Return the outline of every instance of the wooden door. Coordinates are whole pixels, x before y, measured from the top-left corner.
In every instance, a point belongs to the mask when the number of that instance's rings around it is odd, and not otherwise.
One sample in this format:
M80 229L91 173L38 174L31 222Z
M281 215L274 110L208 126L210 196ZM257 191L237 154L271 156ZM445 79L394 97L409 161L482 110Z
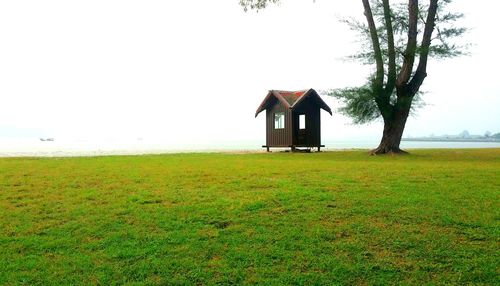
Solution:
M299 114L298 117L298 124L297 126L298 130L297 135L298 133L297 140L297 145L301 146L302 145L307 145L308 142L307 141L308 136L307 131L307 118L306 114Z

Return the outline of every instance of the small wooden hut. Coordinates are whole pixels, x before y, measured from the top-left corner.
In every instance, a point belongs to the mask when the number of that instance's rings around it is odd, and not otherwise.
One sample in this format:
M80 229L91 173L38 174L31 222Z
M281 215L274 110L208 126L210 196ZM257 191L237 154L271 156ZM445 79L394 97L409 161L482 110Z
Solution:
M288 91L270 90L265 98L256 111L255 118L261 112L266 110L266 145L262 145L269 151L270 147L287 148L291 148L294 152L298 147L317 148L319 152L321 147L325 147L321 143L320 108L333 115L330 107L325 103L314 89L309 89L300 91Z

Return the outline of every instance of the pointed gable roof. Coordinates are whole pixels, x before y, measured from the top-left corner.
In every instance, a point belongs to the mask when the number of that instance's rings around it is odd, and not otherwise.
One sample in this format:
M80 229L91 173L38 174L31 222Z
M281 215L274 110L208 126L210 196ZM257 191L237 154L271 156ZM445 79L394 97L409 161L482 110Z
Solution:
M307 89L309 90L292 91L270 90L265 98L258 108L255 114L255 118L261 112L266 109L272 104L273 104L273 100L277 100L281 102L284 106L288 108L293 109L301 103L305 99L312 96L317 100L319 107L323 109L332 115L332 112L329 106L325 103L314 89Z

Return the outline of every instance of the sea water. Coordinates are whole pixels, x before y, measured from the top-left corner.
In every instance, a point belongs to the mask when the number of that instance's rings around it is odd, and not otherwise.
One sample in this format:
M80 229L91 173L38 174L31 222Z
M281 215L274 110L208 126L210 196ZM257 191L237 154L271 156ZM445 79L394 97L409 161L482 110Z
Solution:
M39 156L55 157L60 156L88 156L111 155L148 154L190 152L254 152L263 151L264 139L258 140L203 141L184 143L175 142L167 139L149 139L137 138L129 139L125 138L119 139L72 139L56 138L52 141L43 141L38 138L0 138L0 157ZM401 149L436 148L500 148L500 142L434 142L402 141ZM322 141L326 147L322 150L365 149L375 148L378 144L378 139L362 139L340 140L331 139Z

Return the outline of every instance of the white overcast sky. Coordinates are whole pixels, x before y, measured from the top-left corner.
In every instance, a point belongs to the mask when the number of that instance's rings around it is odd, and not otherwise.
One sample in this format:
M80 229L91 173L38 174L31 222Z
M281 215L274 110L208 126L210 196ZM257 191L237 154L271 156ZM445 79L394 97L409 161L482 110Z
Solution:
M291 90L313 88L318 90L351 86L364 82L368 69L356 63L348 63L342 60L357 48L356 39L344 25L338 21L338 16L362 16L362 1L316 0L284 0L282 4L257 13L253 12L244 13L236 0L128 1L89 0L83 1L6 1L0 1L0 138L20 136L167 138L180 143L219 140L245 140L264 139L264 114L254 119L254 112L269 89ZM427 80L424 84L426 107L408 121L405 135L452 134L467 129L471 133L482 134L486 131L500 132L500 87L498 83L498 70L500 66L497 14L500 4L493 0L456 0L453 7L465 13L467 18L462 22L471 29L466 38L472 45L471 56L442 62L430 61ZM341 140L355 138L380 138L381 123L362 126L352 126L349 119L337 114L332 117L322 112L323 138ZM331 98L325 98L334 110L339 107Z

